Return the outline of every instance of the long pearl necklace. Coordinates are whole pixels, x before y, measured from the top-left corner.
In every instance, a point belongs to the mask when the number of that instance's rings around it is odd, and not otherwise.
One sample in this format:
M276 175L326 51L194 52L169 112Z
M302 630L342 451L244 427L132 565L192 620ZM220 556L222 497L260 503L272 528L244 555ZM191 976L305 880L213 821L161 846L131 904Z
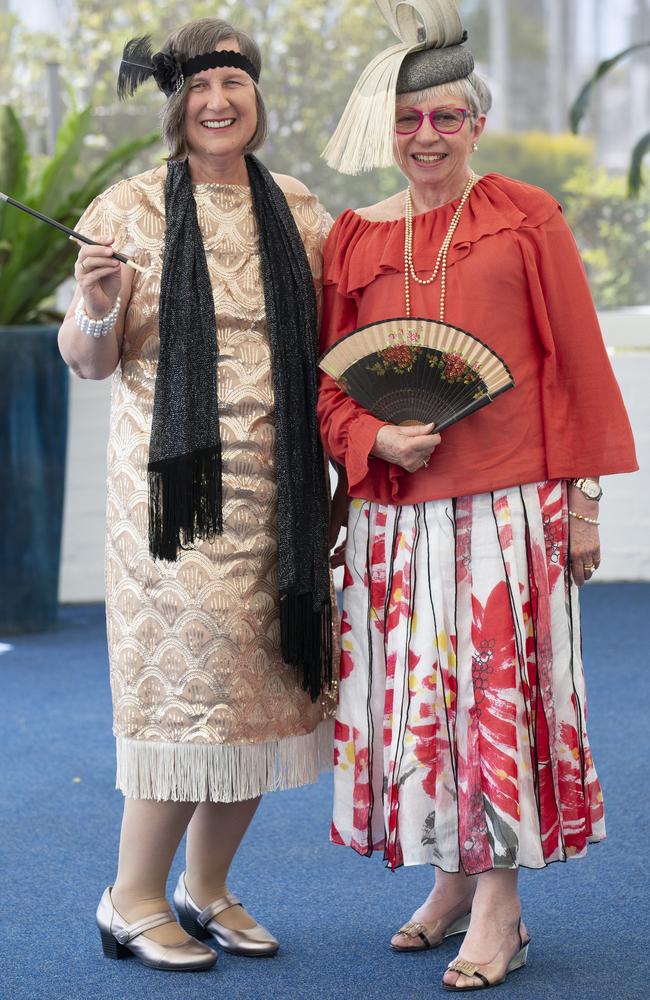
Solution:
M447 231L437 255L433 272L429 278L421 280L416 273L413 263L413 203L410 186L407 190L405 214L404 260L406 316L410 318L411 314L410 291L410 278L422 286L430 285L441 273L440 312L440 322L444 321L446 282L447 254L460 219L463 208L478 177L474 172L470 170L470 175L458 205L452 217Z

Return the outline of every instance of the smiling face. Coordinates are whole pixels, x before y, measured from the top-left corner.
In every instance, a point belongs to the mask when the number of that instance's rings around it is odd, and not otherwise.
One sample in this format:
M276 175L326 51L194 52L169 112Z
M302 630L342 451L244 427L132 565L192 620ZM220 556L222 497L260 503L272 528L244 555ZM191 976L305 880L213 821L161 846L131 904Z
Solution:
M190 159L227 160L241 156L257 127L256 91L251 77L243 70L236 67L216 67L193 75L189 81L185 109L185 136ZM216 45L216 51L225 50L240 51L235 39L228 39Z
M394 150L397 164L413 189L437 187L452 199L463 190L469 171L469 162L473 145L481 134L485 124L485 114L473 119L468 115L459 131L452 134L442 134L436 131L426 116L418 132L406 135L395 133ZM396 106L398 120L407 108L414 108L426 114L433 109L453 109L464 108L469 111L467 103L450 89L436 94L418 103L415 95L399 95Z

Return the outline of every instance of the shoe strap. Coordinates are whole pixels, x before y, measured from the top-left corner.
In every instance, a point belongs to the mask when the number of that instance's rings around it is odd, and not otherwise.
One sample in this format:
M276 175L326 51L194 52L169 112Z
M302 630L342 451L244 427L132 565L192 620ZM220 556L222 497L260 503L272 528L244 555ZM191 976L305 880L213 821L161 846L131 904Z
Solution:
M448 971L457 972L469 978L474 977L478 978L488 987L491 985L488 980L479 970L480 966L461 958L457 958L448 965Z
M196 918L197 923L204 927L219 914L230 907L241 904L240 899L228 891L225 895L214 901L202 910Z
M402 934L410 938L414 939L419 937L427 947L431 947L431 939L429 935L431 932L437 930L440 920L432 925L427 925L420 922L409 921L400 928L397 933ZM435 933L430 936L435 940Z
M176 922L172 912L168 910L141 919L118 930L113 931L113 935L119 943L126 944L138 936L146 932L164 924L172 922Z

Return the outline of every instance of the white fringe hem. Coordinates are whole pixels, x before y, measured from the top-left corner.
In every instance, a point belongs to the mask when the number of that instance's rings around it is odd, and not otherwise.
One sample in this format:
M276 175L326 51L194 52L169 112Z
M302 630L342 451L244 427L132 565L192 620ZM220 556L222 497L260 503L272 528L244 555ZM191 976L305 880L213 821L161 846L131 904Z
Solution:
M203 801L232 802L254 798L270 791L293 788L316 782L321 772L332 768L333 752L333 720L325 720L310 734L289 737L266 743L229 745L219 744L155 742L118 737L116 741L117 757L116 786L127 798L199 802Z

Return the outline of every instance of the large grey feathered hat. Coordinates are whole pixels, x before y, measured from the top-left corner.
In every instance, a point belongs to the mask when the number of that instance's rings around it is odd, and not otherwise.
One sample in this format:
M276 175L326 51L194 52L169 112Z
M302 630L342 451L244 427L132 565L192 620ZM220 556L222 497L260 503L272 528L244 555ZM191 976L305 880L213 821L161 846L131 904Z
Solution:
M472 55L465 43L468 34L463 28L454 0L375 0L379 9L400 42L382 52L372 60L361 74L335 131L323 153L328 165L342 173L355 174L381 166L392 166L396 94L417 91L467 77L475 67Z

